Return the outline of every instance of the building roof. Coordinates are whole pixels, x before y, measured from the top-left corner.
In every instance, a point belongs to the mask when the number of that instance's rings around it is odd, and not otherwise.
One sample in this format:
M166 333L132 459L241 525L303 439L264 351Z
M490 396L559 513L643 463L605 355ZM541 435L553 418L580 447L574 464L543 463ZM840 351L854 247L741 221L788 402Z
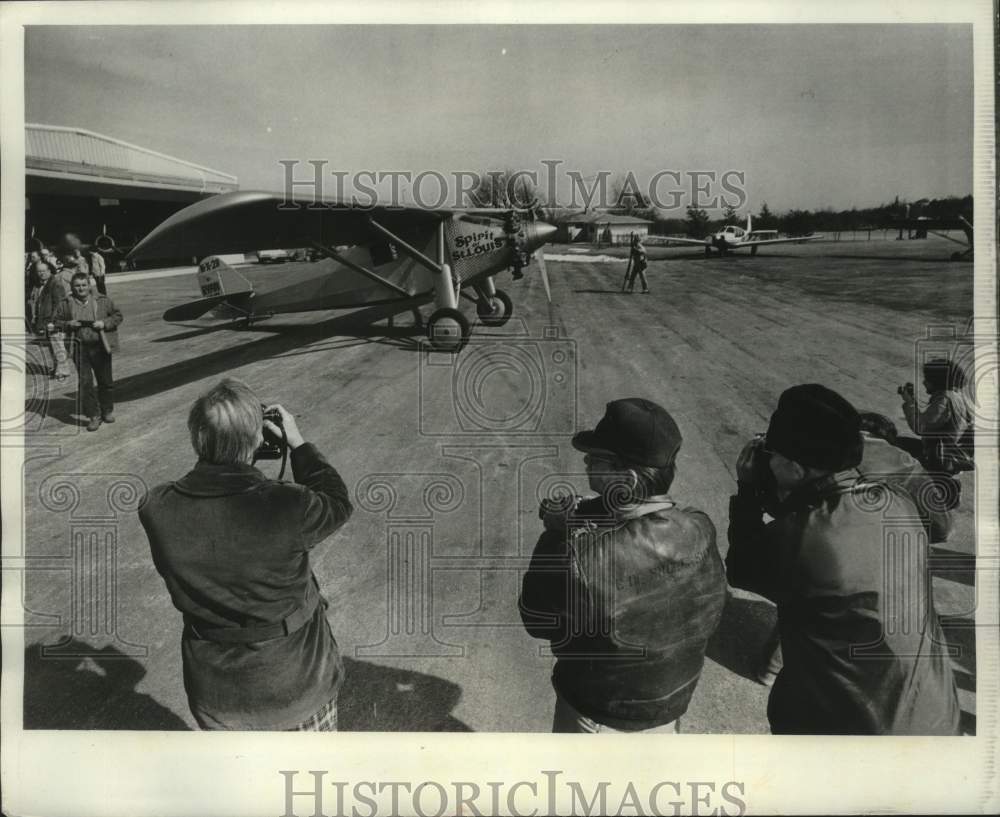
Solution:
M32 124L25 124L25 155L26 175L30 178L55 180L41 187L46 190L54 184L64 185L70 193L84 189L91 195L116 192L129 188L140 188L157 191L174 191L207 195L237 190L239 185L235 176L116 139L79 128Z
M627 225L650 224L654 223L651 220L643 219L637 217L624 215L606 213L602 212L588 212L574 215L567 218L565 223L574 224L592 224Z

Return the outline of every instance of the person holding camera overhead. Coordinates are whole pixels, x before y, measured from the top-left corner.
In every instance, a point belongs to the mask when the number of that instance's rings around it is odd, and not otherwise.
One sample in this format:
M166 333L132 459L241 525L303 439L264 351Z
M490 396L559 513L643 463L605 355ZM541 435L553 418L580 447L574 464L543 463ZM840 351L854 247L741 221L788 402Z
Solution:
M679 508L667 495L675 475L675 460L683 438L672 417L658 404L637 397L609 402L597 428L575 434L571 444L582 452L593 497L543 503L540 513L544 526L523 581L518 607L527 632L537 638L549 640L557 660L551 680L557 694L552 731L561 733L644 732L679 732L679 718L685 713L701 675L706 647L720 620L727 592L714 526L706 514L692 508Z
M927 407L922 411L918 408L913 383L907 383L896 390L902 400L903 413L910 428L920 438L898 437L894 443L920 461L928 471L951 475L975 468L971 455L973 426L973 410L965 393L966 377L960 366L944 358L929 360L923 367L923 385L929 397Z
M860 476L863 451L860 416L850 403L837 393L816 383L789 388L781 396L764 438L756 438L743 449L737 463L738 494L731 498L727 573L730 584L765 596L777 604L783 665L772 685L767 716L774 734L887 734L954 735L959 733L959 705L945 640L934 609L926 560L927 550L921 517L908 493L891 484ZM774 518L765 525L764 512Z
M249 386L237 379L225 379L196 400L188 416L189 436L199 462L181 479L152 488L139 513L156 567L184 621L181 644L185 686L192 715L203 730L337 731L337 694L344 676L342 659L325 614L326 604L310 565L310 552L345 523L353 511L343 479L312 444L305 442L293 416L281 405L265 409ZM295 484L271 480L252 465L265 436L286 440Z

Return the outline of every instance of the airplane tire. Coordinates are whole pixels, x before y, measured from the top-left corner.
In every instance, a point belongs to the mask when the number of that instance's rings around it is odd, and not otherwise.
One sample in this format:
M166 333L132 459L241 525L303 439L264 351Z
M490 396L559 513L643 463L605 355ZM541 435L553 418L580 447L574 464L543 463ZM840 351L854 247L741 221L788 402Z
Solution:
M476 303L477 314L481 324L491 327L499 327L504 325L509 321L513 311L512 299L502 290L497 289L494 298L496 309L491 309L487 300L481 299Z
M751 256L756 256L759 247L753 246L750 248L750 252Z
M469 322L461 312L456 309L442 308L434 312L430 317L427 324L427 335L431 346L438 351L448 351L457 352L463 347L469 338L470 330Z

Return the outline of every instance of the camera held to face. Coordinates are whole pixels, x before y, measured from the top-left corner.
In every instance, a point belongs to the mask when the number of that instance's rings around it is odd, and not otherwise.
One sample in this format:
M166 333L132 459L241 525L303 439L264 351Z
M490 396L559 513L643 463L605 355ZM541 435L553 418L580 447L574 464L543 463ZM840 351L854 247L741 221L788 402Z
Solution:
M771 453L766 447L765 441L766 435L758 432L746 445L740 455L738 462L738 480L749 485L762 510L772 514L778 503L777 483L770 467Z
M284 455L287 442L284 436L283 422L280 412L276 409L268 410L262 405L263 420L270 422L282 431L282 436L275 436L265 424L263 431L263 441L254 454L254 460L272 460L281 459Z

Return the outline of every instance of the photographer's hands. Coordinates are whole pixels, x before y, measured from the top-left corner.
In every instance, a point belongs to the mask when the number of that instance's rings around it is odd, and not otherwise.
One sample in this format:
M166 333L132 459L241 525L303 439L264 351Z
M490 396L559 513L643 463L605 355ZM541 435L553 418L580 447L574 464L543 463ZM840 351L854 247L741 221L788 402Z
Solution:
M289 448L294 449L302 445L305 441L297 426L294 416L279 404L266 406L266 411L277 411L280 415L282 419L282 424ZM265 430L277 439L282 439L282 429L269 420L264 420L264 426Z
M755 453L760 444L759 440L754 438L744 446L739 455L735 465L737 483L740 489L751 489L754 483L754 470L753 466Z
M542 499L539 510L539 518L543 521L543 525L546 530L565 531L568 526L569 517L575 510L581 500L579 496L567 495L551 499Z

